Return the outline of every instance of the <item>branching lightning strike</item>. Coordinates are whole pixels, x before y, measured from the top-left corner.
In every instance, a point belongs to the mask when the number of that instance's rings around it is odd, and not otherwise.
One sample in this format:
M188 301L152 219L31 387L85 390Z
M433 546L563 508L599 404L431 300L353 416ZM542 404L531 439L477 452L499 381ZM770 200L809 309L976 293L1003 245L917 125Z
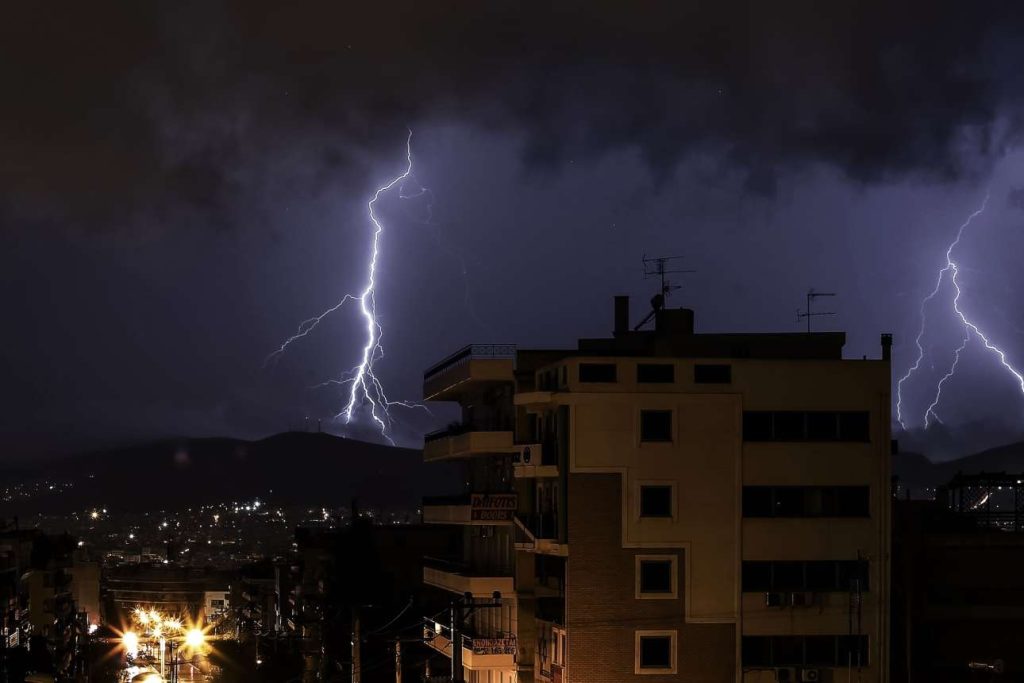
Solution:
M303 321L292 335L267 357L265 364L280 356L291 344L312 332L323 319L349 302L356 302L366 327L366 340L362 349L360 362L336 380L329 380L316 386L336 385L349 387L347 404L335 418L343 418L348 425L360 407L366 404L371 418L380 429L383 437L393 444L389 433L393 420L388 408L395 407L427 409L418 403L390 400L374 371L375 363L385 356L382 342L383 330L377 318L376 305L376 280L381 237L384 227L374 208L382 196L397 186L401 200L425 196L432 197L431 190L421 186L414 192L407 194L403 184L412 177L413 163L411 144L413 132L410 128L406 142L406 166L404 171L377 189L367 203L367 212L373 227L371 249L367 267L367 279L359 295L347 294L335 305L316 316Z
M953 311L963 327L963 339L959 347L955 349L952 362L948 370L936 385L934 397L924 414L924 427L928 427L932 418L940 421L935 411L941 401L943 385L956 374L961 354L969 342L972 335L977 336L986 349L994 353L1002 365L1014 378L1024 395L1024 375L1010 364L1004 351L994 345L976 324L970 320L961 307L960 299L962 292L958 279L959 267L953 259L953 252L959 244L968 226L985 211L990 195L987 193L980 207L969 216L959 228L954 239L949 245L946 251L946 263L938 272L934 289L921 301L920 312L920 326L915 342L918 354L914 362L897 383L897 397L896 410L897 420L902 428L906 429L902 408L902 389L904 384L919 368L924 356L922 340L925 333L927 305L937 296L947 275L954 292L952 303Z

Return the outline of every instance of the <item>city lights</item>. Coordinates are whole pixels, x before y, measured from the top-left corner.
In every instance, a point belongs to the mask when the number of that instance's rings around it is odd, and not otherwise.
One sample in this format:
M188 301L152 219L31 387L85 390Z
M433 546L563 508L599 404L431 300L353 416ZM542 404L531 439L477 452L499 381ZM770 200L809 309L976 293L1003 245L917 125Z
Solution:
M122 646L130 658L136 657L138 653L139 643L139 638L137 634L132 631L126 631L121 638Z
M193 628L188 630L185 636L185 645L190 648L197 649L203 645L205 641L205 634L200 628Z

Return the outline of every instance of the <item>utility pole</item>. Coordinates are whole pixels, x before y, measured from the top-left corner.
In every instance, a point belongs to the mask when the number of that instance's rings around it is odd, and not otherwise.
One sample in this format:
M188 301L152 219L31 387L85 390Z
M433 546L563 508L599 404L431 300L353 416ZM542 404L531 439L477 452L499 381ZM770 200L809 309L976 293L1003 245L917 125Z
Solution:
M502 605L500 592L495 591L490 599L477 599L470 593L465 593L462 599L452 601L450 606L451 642L452 651L451 666L451 683L465 683L463 678L462 649L464 619L478 609L500 608Z
M802 318L806 319L807 334L811 334L811 321L812 317L821 316L828 316L835 315L835 312L812 312L812 304L815 299L819 297L833 297L838 295L835 293L817 292L812 288L806 293L806 307L804 311L797 311L797 318L798 322Z
M463 621L463 611L461 605L457 605L457 601L452 601L450 608L451 642L452 644L451 673L451 683L463 683L462 649L461 645Z
M401 647L401 640L399 636L395 636L395 683L402 683L402 670Z
M361 683L361 648L360 617L357 606L352 606L351 658L352 666L351 683Z

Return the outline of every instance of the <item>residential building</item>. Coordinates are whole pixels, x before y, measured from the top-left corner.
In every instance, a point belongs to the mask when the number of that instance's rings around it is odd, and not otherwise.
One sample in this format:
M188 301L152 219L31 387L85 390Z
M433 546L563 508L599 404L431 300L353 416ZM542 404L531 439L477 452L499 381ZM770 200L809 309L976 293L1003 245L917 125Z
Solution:
M989 680L1024 681L1024 665L1017 653L1024 651L1024 576L1019 569L1024 563L1024 474L1004 473L960 474L939 490L935 500L894 500L892 584L892 680L910 683L964 683Z
M888 681L890 337L883 334L881 359L843 359L843 333L697 334L692 310L655 308L653 330L632 329L627 297L616 297L614 337L582 340L571 350L524 350L506 346L469 346L426 371L424 398L460 403L463 421L425 439L424 459L463 461L467 485L458 495L424 501L423 521L463 527L463 554L447 567L426 562L423 581L448 592L456 606L424 625L433 652L451 657L452 626L462 640L462 676L468 683L545 682L598 683L647 682ZM463 625L457 608L465 593L483 599L500 591L501 608L473 609Z

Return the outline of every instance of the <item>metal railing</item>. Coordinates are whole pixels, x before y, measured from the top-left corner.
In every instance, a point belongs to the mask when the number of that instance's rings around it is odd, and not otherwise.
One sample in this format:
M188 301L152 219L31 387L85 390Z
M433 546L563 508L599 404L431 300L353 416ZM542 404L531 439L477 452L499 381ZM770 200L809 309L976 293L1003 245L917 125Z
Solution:
M487 421L485 422L463 423L455 423L441 429L428 433L424 437L424 442L428 442L460 435L471 432L492 432L513 431L514 427L510 421Z
M515 344L470 344L457 351L434 365L424 372L424 382L451 368L462 364L472 359L515 359L516 349Z

